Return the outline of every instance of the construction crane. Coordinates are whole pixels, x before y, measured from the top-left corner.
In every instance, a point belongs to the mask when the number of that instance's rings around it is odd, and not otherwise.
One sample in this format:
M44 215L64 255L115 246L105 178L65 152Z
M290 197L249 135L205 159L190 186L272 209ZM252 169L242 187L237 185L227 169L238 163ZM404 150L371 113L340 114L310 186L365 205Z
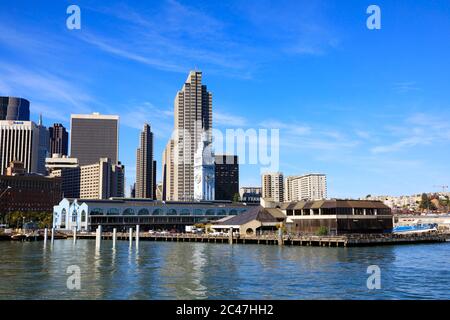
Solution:
M447 192L445 191L448 190L449 187L445 185L436 185L432 187L437 188L441 188L443 193Z

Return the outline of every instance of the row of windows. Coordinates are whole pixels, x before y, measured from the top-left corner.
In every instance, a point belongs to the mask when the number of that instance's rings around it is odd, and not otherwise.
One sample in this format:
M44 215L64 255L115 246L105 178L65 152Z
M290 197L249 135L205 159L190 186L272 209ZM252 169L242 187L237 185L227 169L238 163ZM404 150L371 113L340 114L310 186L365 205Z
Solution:
M193 209L193 210L185 208L177 211L176 209L170 209L164 210L160 208L154 209L151 211L145 208L140 209L136 210L132 208L127 208L121 213L119 209L115 208L111 208L107 210L104 210L100 208L95 208L90 211L90 215L125 215L129 216L134 215L138 215L142 216L149 215L157 216L161 215L178 216L176 215L184 216L182 215L188 216L192 215L197 216L219 216L236 215L240 212L241 213L246 211L245 209L243 210L232 209L228 211L224 209Z
M65 225L66 221L66 217L67 213L65 209L63 209L61 215L61 225ZM86 212L83 210L81 213L81 222L85 222L86 220ZM76 211L72 216L72 222L76 222L77 220L77 216Z

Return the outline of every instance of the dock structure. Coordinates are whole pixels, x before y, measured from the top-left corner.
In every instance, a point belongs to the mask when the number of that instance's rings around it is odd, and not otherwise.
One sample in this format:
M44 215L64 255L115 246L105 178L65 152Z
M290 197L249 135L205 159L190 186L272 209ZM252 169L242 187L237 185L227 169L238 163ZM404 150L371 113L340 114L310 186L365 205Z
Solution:
M385 234L351 235L329 236L316 236L312 235L296 236L289 236L285 235L281 238L277 235L267 235L240 237L230 237L229 233L219 236L203 234L158 234L140 233L140 240L145 241L193 242L212 243L249 244L274 245L301 246L341 247L371 246L422 243L436 243L450 241L450 234L444 233L402 234ZM117 232L116 236L118 240L125 240L132 241L133 234L128 232ZM76 236L80 239L95 239L96 233L83 233ZM114 232L105 232L101 234L101 239L114 240Z

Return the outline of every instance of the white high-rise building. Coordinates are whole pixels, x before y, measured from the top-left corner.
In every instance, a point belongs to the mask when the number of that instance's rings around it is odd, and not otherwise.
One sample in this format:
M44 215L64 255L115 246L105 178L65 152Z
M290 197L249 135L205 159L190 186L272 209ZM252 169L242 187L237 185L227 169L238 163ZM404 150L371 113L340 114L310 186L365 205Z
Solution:
M283 196L284 191L283 184L283 175L280 171L276 173L266 173L262 175L262 198L273 201L278 202L283 202L284 197Z
M166 200L183 201L190 201L194 200L194 159L198 146L202 139L202 135L206 132L207 141L212 144L212 95L202 83L202 72L198 71L191 71L181 90L176 95L174 105L174 113L175 121L174 125L173 146L169 143L166 148L170 148L170 150L165 149L163 157L163 165L165 162L165 177L172 179L173 183L169 189L167 186L163 187L166 193ZM173 165L164 161L173 161ZM163 183L167 183L168 179L164 179Z
M5 120L0 122L0 174L3 175L6 173L6 169L11 161L18 161L23 163L25 171L28 173L36 173L38 168L39 154L39 130L36 124L31 121L11 121Z
M290 176L286 178L284 183L285 189L285 194L284 201L300 201L319 200L327 198L327 182L325 174L308 174L300 176Z

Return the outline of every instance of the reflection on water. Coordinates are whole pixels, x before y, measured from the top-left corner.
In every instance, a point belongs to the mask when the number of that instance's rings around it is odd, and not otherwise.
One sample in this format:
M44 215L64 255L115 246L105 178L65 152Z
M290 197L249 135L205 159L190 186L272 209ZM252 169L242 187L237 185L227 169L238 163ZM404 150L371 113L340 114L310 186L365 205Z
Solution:
M286 247L258 245L234 245L198 243L147 242L141 241L138 250L124 241L118 241L114 250L111 241L103 241L100 248L96 250L94 241L78 240L75 245L71 240L58 240L43 247L43 242L0 242L0 275L2 282L0 289L0 299L418 299L450 299L450 285L450 243L442 244L374 247L362 248ZM370 291L366 288L368 265L379 265L382 273L381 290ZM81 270L81 290L69 290L66 286L68 276L67 267L77 265Z

